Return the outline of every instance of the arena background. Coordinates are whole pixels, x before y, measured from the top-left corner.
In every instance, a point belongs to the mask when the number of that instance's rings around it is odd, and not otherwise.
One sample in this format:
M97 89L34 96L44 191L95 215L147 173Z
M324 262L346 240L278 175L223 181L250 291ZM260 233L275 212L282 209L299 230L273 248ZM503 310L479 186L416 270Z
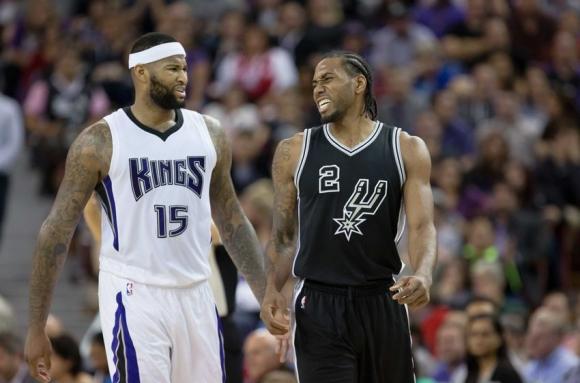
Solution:
M0 211L5 210L0 239L0 331L24 336L27 319L27 287L35 238L59 183L68 146L82 128L133 99L126 62L129 45L139 34L153 30L171 34L186 46L190 77L187 106L220 119L233 143L233 178L237 192L265 247L271 227L272 189L269 179L273 150L279 141L320 122L311 95L312 69L322 53L332 49L352 50L366 58L373 66L379 119L420 137L427 143L433 160L432 181L436 212L439 258L432 289L432 304L411 314L418 376L428 381L447 360L463 358L464 334L439 341L442 324L456 323L462 330L466 320L462 310L474 296L485 296L496 304L507 331L508 346L524 370L532 358L533 336L525 324L539 306L547 307L560 324L561 347L580 356L580 4L573 0L423 0L411 1L355 0L198 0L180 1L146 0L2 0L0 8ZM51 324L55 333L66 332L78 341L86 337L83 352L87 372L93 372L87 346L87 332L97 312L95 245L85 222L80 223L54 297ZM259 326L256 303L244 282L239 280L234 313L232 282L225 285L230 296L231 352L241 362L243 341L247 334ZM249 372L280 368L272 360L271 340L259 331L246 351L247 367L227 378L232 382L266 380ZM224 278L232 277L221 248L215 250ZM441 350L441 343L455 342L451 350Z

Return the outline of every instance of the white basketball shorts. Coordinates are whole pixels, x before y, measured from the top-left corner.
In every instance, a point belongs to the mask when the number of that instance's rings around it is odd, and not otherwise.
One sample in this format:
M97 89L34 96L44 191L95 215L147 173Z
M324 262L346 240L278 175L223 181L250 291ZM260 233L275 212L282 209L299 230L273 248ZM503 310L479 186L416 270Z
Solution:
M167 288L142 284L104 272L99 273L99 296L100 316L111 377L114 383L225 383L223 340L221 325L214 302L213 295L207 282L202 282L191 287L181 288Z

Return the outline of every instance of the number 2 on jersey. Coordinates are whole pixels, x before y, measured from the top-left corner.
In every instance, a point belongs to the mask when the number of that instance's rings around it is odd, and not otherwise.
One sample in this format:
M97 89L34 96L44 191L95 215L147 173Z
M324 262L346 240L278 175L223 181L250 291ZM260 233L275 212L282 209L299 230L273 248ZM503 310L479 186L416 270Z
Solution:
M188 207L181 205L174 205L170 206L160 205L155 205L154 209L157 215L157 234L158 238L167 238L167 236L172 237L178 236L186 230L188 222ZM171 224L171 228L167 227ZM167 213L167 212L169 212L169 217Z

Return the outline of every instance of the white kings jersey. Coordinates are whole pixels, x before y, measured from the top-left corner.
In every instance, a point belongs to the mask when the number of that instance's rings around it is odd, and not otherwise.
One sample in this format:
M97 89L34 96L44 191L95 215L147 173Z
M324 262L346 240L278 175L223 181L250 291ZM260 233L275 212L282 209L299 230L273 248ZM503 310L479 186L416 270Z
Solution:
M211 212L209 194L211 177L217 158L214 146L202 115L185 109L176 110L176 124L167 131L161 133L141 124L127 107L105 117L112 135L112 153L109 173L96 188L102 202L100 270L144 284L172 287L187 286L207 279L211 273L208 258L210 248Z

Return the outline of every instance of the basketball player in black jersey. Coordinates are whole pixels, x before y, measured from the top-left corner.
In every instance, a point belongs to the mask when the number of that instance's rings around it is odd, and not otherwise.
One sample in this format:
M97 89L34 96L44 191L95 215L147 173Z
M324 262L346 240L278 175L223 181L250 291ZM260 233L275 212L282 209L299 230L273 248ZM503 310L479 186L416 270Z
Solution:
M433 270L436 259L436 236L433 220L433 204L430 183L430 155L422 140L376 120L376 103L372 94L372 76L367 63L359 56L344 52L333 52L318 62L313 79L313 96L324 124L279 143L273 162L273 179L275 187L274 231L268 250L269 268L266 294L260 315L272 334L283 335L289 331L290 323L284 312L290 302L280 291L292 272L298 279L291 308L294 315L293 334L298 378L301 383L409 383L414 380L407 307L419 307L428 303ZM403 267L396 246L404 227L405 215L409 232L409 259L414 275L394 279Z

